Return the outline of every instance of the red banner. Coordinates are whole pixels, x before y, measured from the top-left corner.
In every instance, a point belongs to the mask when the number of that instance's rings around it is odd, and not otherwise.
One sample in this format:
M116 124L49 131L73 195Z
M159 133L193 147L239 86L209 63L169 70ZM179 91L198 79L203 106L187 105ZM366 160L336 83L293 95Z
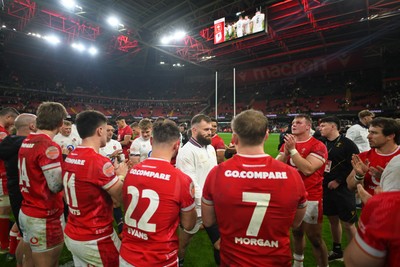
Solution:
M214 44L218 44L224 42L225 40L225 18L220 18L222 19L215 20L214 23Z

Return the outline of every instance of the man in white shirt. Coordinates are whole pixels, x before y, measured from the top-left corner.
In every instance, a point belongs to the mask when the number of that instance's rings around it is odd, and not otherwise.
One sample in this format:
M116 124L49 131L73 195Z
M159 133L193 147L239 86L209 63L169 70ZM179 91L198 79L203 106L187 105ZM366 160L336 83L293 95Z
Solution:
M239 19L234 25L236 29L236 33L237 37L238 38L242 37L244 33L244 21L242 16L239 16Z
M116 158L117 158L119 162L125 161L125 157L123 153L121 143L113 139L112 138L113 134L115 130L113 126L111 124L107 124L107 141L106 146L100 148L99 151L100 154L109 158L113 163Z
M211 120L207 115L199 114L192 118L191 124L192 136L188 142L179 150L175 166L189 176L190 176L193 181L195 188L195 200L198 219L195 227L191 231L187 231L180 228L179 239L179 255L180 263L182 265L185 253L185 250L194 234L196 234L202 225L201 214L201 202L202 190L207 176L211 169L217 165L217 161L215 149L211 144L212 137L211 134Z
M76 136L71 135L72 128L72 124L70 121L64 120L63 125L60 129L60 132L54 137L53 141L57 143L61 148L63 154L67 154L67 155L79 145L81 144L81 142L80 138L74 137Z
M358 113L358 115L360 123L358 123L352 126L348 129L346 133L346 137L353 141L357 146L360 152L360 153L366 151L370 150L370 147L369 142L367 137L368 135L368 128L370 123L374 117L374 113L368 110L363 110Z
M262 32L260 31L264 30L265 25L264 27L265 14L260 12L261 11L257 11L256 13L251 20L252 26L252 31L253 33Z
M139 123L140 133L140 137L136 138L132 143L130 149L130 157L129 157L132 164L135 165L149 157L150 152L151 154L152 147L151 143L152 127L152 123L150 119L144 118Z

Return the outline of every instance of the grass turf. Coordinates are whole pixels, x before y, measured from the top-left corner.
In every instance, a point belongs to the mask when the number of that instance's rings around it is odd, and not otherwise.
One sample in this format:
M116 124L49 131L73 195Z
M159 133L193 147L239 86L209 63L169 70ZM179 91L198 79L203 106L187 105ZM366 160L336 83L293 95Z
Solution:
M212 247L207 235L203 229L199 233L194 236L187 250L185 260L185 266L202 267L215 266ZM274 157L278 154L277 148L279 141L279 134L271 134L263 146L266 153ZM323 238L327 245L329 251L332 245L330 230L328 221L326 217L324 217L323 226ZM311 267L316 265L311 249L310 245L307 240L304 263L304 267ZM60 260L60 264L63 264L67 262L72 261L72 257L69 251L64 247ZM9 267L15 266L15 261L11 262L5 262L5 255L0 255L0 266ZM219 134L226 144L229 144L231 137L231 133L222 133ZM335 261L328 264L332 267L340 267L344 266L343 262ZM344 235L342 244L344 248L347 243L346 237Z

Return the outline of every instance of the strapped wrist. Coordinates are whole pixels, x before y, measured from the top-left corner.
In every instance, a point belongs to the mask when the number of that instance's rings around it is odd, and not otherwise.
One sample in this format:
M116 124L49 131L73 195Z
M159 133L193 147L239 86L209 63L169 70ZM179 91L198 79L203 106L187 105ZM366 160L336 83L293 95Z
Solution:
M294 148L294 149L289 150L290 156L293 156L298 153L297 149Z
M366 176L362 175L355 174L354 178L356 181L360 181L364 180L364 177Z

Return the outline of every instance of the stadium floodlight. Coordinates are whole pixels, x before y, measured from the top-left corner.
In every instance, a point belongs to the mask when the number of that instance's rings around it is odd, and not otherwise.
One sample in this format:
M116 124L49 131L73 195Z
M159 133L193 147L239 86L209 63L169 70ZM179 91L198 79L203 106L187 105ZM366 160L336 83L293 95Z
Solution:
M182 31L183 30L179 30L175 32L173 36L173 38L176 40L180 40L182 39L186 36L186 32Z
M97 54L98 52L98 50L94 47L90 47L88 50L89 54L91 54L93 56Z
M61 42L59 38L53 35L49 35L51 36L44 36L43 39L44 39L50 43L51 44L57 45L58 44Z
M120 23L119 19L114 16L112 16L107 19L107 23L113 27L115 27L115 28L119 26L120 24Z
M165 36L161 38L161 43L164 44L168 44L170 42L170 38Z
M75 1L73 0L62 0L60 1L63 6L69 9L74 9L76 5Z
M85 46L82 44L78 43L74 43L70 46L73 48L79 51L80 52L86 51L85 50Z
M6 24L5 26L3 23L2 28L6 28Z

